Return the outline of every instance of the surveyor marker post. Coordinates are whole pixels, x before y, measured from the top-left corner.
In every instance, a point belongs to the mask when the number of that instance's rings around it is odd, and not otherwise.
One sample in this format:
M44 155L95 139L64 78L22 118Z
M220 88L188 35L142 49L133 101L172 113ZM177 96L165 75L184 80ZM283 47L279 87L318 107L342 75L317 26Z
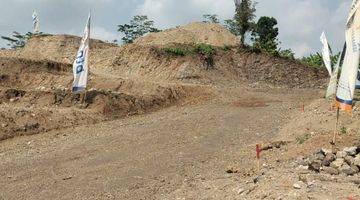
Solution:
M260 158L261 148L260 144L257 144L256 147L256 151L257 165L258 172L260 172Z

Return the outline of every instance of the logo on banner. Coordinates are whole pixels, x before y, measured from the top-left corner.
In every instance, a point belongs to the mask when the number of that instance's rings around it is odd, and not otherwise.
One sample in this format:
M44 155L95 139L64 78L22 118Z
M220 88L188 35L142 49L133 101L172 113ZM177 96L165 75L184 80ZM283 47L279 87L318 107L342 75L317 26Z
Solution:
M85 61L84 52L82 49L81 52L80 50L76 58L76 74L79 74L84 71L84 67L83 66Z

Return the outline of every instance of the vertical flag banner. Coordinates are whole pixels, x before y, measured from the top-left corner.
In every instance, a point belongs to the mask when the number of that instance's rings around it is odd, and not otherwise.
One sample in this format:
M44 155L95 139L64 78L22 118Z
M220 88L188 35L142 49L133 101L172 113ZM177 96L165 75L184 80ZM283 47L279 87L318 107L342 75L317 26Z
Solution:
M86 27L85 28L83 37L81 41L80 47L77 53L77 56L73 64L73 68L74 80L72 90L75 94L76 93L82 92L86 90L88 74L89 70L88 65L89 50L90 36L90 25L91 15L89 14Z
M337 107L343 110L350 112L352 111L353 98L354 96L359 64L360 54L360 13L358 12L359 4L360 0L354 0L351 8L350 15L347 22L345 34L346 38L347 49L342 67L342 70L339 82L337 91L336 100Z
M360 89L360 71L359 69L357 76L356 85L356 89Z
M322 53L323 61L325 65L326 69L327 69L330 76L332 75L331 56L329 45L326 37L325 32L323 32L320 38L320 40L323 45Z
M333 69L329 84L327 90L326 94L326 98L329 99L334 98L335 94L336 94L338 79L339 74L340 70L340 66L342 65L344 58L346 50L346 44L345 42L343 49L343 50L339 58L338 59L337 64L336 64L334 69Z
M36 11L33 11L32 18L33 25L33 29L34 33L39 33L39 17Z

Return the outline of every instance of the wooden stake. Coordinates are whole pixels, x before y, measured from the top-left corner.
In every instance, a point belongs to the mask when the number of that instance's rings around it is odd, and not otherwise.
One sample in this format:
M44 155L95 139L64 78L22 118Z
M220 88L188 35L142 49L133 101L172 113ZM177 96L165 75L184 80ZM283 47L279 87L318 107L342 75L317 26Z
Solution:
M337 111L336 121L334 133L332 143L333 146L337 145L336 144L336 140L338 129L339 119L340 113L340 109L338 106Z
M261 168L260 166L261 162L260 164L260 157L261 149L260 144L257 144L256 146L256 150L257 164L257 168L259 173Z

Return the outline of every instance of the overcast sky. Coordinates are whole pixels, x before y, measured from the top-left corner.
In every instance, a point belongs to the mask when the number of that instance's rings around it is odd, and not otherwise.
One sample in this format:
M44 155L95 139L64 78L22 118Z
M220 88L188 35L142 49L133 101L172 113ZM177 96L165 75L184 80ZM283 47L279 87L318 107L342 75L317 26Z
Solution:
M127 23L133 15L142 14L147 15L156 22L156 26L163 29L172 27L194 21L201 21L202 15L207 13L216 14L222 19L227 19L232 17L234 12L234 4L232 0L116 0L0 0L0 35L10 35L13 30L21 32L32 31L32 23L31 16L34 9L39 13L40 19L40 30L44 32L57 34L62 33L80 35L84 27L88 12L91 8L93 14L92 29L92 37L104 40L112 40L116 39L120 40L120 36L117 32L117 25ZM312 52L320 51L321 46L319 39L321 33L324 29L328 36L329 41L336 50L340 49L344 41L344 28L345 20L352 0L257 0L257 16L273 16L278 20L280 33L279 38L283 49L290 48L294 50L298 56L306 55ZM4 42L0 40L0 46L5 46Z

